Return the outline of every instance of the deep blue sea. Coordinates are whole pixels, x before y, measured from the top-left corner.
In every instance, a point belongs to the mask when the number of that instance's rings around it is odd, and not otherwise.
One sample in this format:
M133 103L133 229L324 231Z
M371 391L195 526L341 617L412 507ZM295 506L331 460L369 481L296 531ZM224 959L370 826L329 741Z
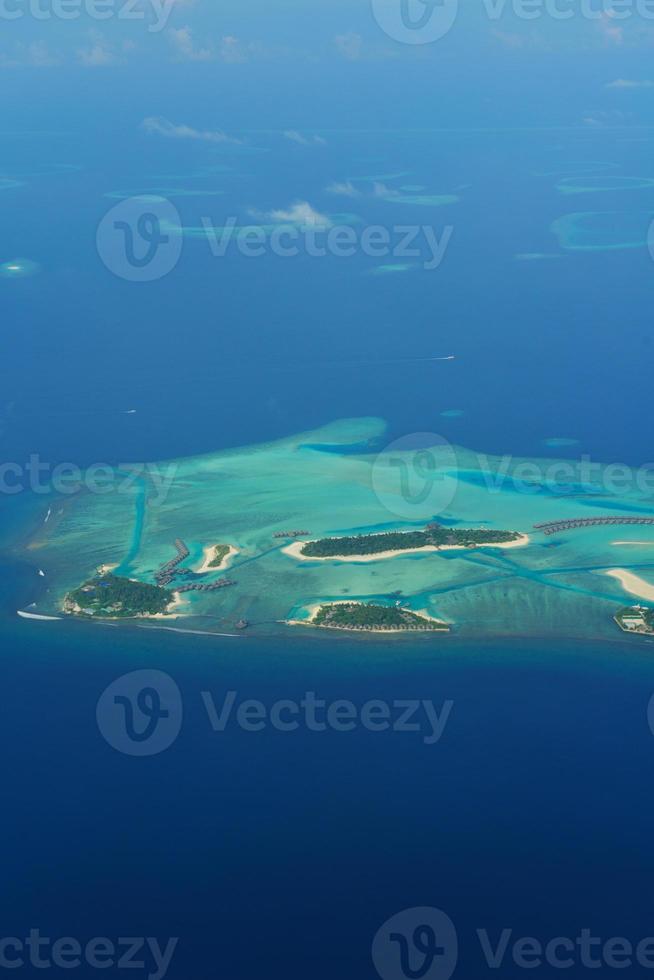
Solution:
M442 655L404 643L385 650L373 644L233 641L84 626L17 622L12 610L33 593L32 573L3 570L3 736L5 783L2 922L8 936L23 936L31 926L46 936L180 937L169 977L208 980L217 977L375 977L370 955L371 938L386 919L405 908L430 905L444 910L456 924L460 949L459 974L468 977L487 975L475 931L486 928L495 943L504 927L545 942L556 936L578 936L584 927L603 939L619 936L638 942L653 931L651 816L654 745L646 714L653 683L648 653L618 642L606 646L518 641L472 645L454 641ZM436 745L425 745L419 733L246 732L233 725L221 733L212 732L199 693L209 690L218 704L230 689L268 704L314 692L329 702L430 698L438 705L455 702L444 735ZM184 701L184 727L174 746L152 759L131 758L113 750L98 733L94 707L104 687L126 671L154 668L168 672L180 687ZM501 976L523 975L509 960ZM542 968L537 975L558 976L556 969Z
M195 96L197 125L222 95L188 78L186 92L158 99L156 85L95 87L91 100L65 72L48 90L24 79L24 97L40 96L29 133L13 107L3 139L3 171L25 185L2 193L4 258L26 257L42 267L35 277L0 280L6 353L0 364L2 458L22 465L34 453L50 465L159 460L269 440L347 416L378 415L389 420L389 438L424 430L484 452L539 456L547 439L571 440L555 453L632 464L651 462L651 306L654 266L646 249L570 253L560 248L549 226L566 212L650 208L648 192L561 195L556 177L609 160L621 176L649 173L652 146L611 129L530 125L529 112L506 120L497 104L488 127L482 100L460 130L446 110L425 123L409 105L407 126L396 103L389 128L379 99L368 118L363 97L355 98L349 129L328 97L310 102L290 79L277 80L275 94L299 100L283 113L266 87L244 84L244 123L230 95L220 125L239 133L251 151L150 138L139 128L142 118L160 111L181 122ZM239 642L78 624L26 622L14 614L37 597L36 565L7 559L0 569L3 784L1 936L26 936L33 927L48 937L180 937L168 975L173 980L373 980L372 939L382 923L403 909L431 905L449 914L459 933L459 978L524 975L508 957L501 970L488 970L475 930L548 939L592 934L638 941L654 933L654 739L646 721L654 674L651 646L518 640L473 644L455 638L444 653L419 644L243 637ZM365 211L365 221L389 221L386 200L332 202L323 191L331 180L407 172L399 183L460 195L459 204L430 210L408 206L397 219L455 227L443 266L435 273L372 276L370 259L214 259L204 241L188 239L176 272L146 287L114 278L100 263L93 242L112 191L194 186L198 186L222 189L224 196L175 199L185 224L310 200L318 210ZM442 740L426 746L418 733L211 730L201 697L204 690L220 701L228 690L269 704L313 691L326 700L423 699L454 703ZM167 751L146 760L120 754L102 738L96 723L96 702L115 677L141 668L165 671L177 682L185 705L181 735ZM298 118L325 136L325 146L309 158L278 135ZM33 502L20 496L0 498L0 536L8 541L27 519ZM539 253L557 258L517 260L515 255ZM560 971L544 965L532 973L555 977ZM587 975L577 963L566 974Z

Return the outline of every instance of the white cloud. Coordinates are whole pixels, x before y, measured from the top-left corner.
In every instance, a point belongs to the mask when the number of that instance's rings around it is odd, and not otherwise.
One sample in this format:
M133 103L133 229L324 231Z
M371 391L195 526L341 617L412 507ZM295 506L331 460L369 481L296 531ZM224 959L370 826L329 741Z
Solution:
M196 42L192 29L188 25L180 28L171 28L168 32L168 36L173 48L176 60L196 62L220 61L226 64L242 64L255 57L265 54L262 44L256 41L245 43L240 39L232 35L226 35L220 38L217 47L213 45L201 45Z
M608 12L604 12L598 22L598 26L601 33L608 43L618 45L622 45L624 38L624 29L613 22L613 16Z
M622 126L629 120L631 114L626 114L619 110L612 110L610 111L596 111L588 114L583 120L584 125L596 128Z
M193 35L193 30L188 26L180 28L171 28L168 32L168 36L172 44L177 59L184 61L206 61L211 60L213 56L212 51L208 48L197 47Z
M646 89L654 87L654 81L650 80L633 80L620 78L606 84L605 88L618 90L635 89Z
M392 200L400 195L401 192L380 181L374 181L371 186L366 183L365 191L358 188L350 181L334 182L324 189L328 193L351 198L372 197L383 200Z
M524 47L525 43L525 38L517 33L506 32L496 29L491 30L491 35L500 43L504 46L510 49L518 49Z
M76 53L79 63L86 67L94 68L97 67L107 67L116 64L119 60L109 44L99 35L95 35L92 39L90 46L85 48L78 49Z
M221 39L219 55L222 61L229 64L241 64L248 60L248 53L239 39L233 36L226 36Z
M348 60L354 61L359 60L362 54L363 41L361 35L352 32L341 35L337 35L334 39L335 45L339 54Z
M45 42L41 41L36 41L29 44L26 49L26 60L29 65L35 67L52 67L61 64L61 60L59 56L50 52Z
M34 67L51 67L61 64L60 58L57 55L51 54L45 42L41 41L35 41L28 45L26 52L28 64Z
M261 213L257 212L250 212L253 216L282 223L298 224L303 226L324 227L331 227L331 220L326 216L317 211L307 201L297 201L288 208Z
M349 180L344 182L334 182L325 189L327 193L345 197L356 198L361 197L361 193Z
M303 146L316 145L326 145L326 139L316 135L306 137L296 130L288 130L283 133L284 137L291 141Z
M388 199L396 196L400 193L398 191L390 188L385 184L381 182L375 182L373 185L373 196L384 199Z
M44 41L35 41L28 44L17 43L14 47L12 55L0 54L0 67L10 68L23 67L48 68L58 66L63 63L60 55L51 52Z
M215 131L198 130L184 124L175 124L163 117L148 117L142 121L142 128L148 133L174 139L187 139L215 143L239 143L241 142L219 130Z

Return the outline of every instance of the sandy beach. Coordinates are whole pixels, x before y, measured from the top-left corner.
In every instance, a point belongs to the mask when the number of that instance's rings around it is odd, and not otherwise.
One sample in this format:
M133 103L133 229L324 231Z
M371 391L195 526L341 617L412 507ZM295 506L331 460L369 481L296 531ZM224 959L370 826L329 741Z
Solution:
M210 572L217 572L226 570L229 565L235 556L239 554L239 550L233 546L229 546L229 551L219 566L211 566L215 553L215 549L220 546L215 544L208 546L203 549L203 563L194 571L198 574L202 574Z
M312 625L322 604L320 603L315 603L305 607L309 612L309 617L306 619L298 620L294 619L284 620L287 625Z
M651 584L637 575L625 569L616 568L604 571L604 574L609 576L619 581L625 591L634 596L654 601L654 584Z
M149 614L145 614L134 618L153 620L168 620L172 617L177 617L184 614L183 609L190 604L187 599L178 593L174 593L174 600L169 607L167 613Z
M311 542L305 541L295 542L283 548L282 552L298 560L312 562L338 561L347 562L365 563L388 559L411 554L422 554L446 551L467 551L490 547L506 549L526 546L530 541L529 535L523 534L518 538L511 541L481 545L466 546L462 545L448 545L438 546L430 545L418 548L387 551L363 555L337 555L321 557L313 557L302 554L302 547Z

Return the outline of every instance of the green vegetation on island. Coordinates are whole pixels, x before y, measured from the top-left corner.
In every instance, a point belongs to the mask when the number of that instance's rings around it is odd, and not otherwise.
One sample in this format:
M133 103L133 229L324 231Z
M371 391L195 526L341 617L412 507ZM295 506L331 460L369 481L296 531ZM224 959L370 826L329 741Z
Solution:
M654 634L654 609L647 607L638 605L631 607L623 607L616 613L615 618L616 623L626 632L648 634Z
M463 530L448 528L438 525L430 525L426 530L405 532L399 531L341 537L327 538L305 543L300 551L303 556L315 558L368 555L393 551L400 551L432 547L474 547L512 542L518 540L521 536L518 532L483 529L467 529Z
M130 618L165 614L175 599L174 593L168 589L113 575L106 575L89 581L76 590L67 595L64 604L64 611L68 613L103 618Z
M397 606L387 606L371 603L345 603L322 604L311 621L313 625L337 629L381 631L400 631L415 630L448 632L448 625Z
M231 550L230 545L219 544L215 546L213 556L208 564L208 568L215 568L220 567L225 559L229 554Z

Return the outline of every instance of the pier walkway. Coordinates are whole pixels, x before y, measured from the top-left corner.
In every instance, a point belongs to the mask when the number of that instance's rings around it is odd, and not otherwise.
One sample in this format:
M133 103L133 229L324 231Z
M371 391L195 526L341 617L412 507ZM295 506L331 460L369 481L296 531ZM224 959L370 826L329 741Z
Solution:
M548 522L534 525L534 529L548 535L575 529L599 526L642 525L654 526L654 517L640 517L612 516L610 517L602 517L571 519Z

